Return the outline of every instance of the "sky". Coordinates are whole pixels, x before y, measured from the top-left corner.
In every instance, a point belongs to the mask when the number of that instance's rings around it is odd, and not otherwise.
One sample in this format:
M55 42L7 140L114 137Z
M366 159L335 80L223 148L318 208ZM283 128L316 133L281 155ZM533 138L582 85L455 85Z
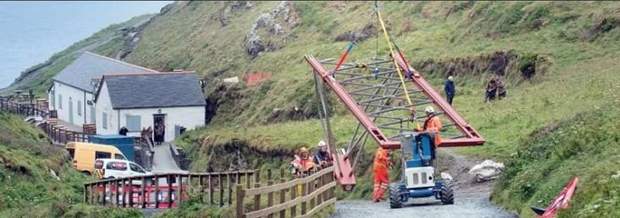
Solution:
M112 24L123 22L133 17L150 13L158 13L160 9L172 1L98 1L94 2L82 1L47 2L37 1L33 2L23 1L4 2L0 1L0 88L8 86L23 71L32 66L46 61L49 57L75 43Z

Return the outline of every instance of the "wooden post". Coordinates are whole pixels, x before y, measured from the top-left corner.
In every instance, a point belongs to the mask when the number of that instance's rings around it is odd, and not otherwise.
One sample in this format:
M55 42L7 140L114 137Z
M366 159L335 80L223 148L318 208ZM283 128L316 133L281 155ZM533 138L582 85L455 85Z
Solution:
M204 177L203 175L199 175L198 177L199 179L200 195L200 202L203 203L204 203Z
M302 195L300 196L306 196L308 193L308 183L304 181L304 183L302 185ZM306 201L302 201L301 206L301 215L305 215L307 211L307 203Z
M180 174L176 176L177 178L176 199L175 197L176 204L177 208L178 206L179 208L182 201L182 196L183 190L184 192L182 185L183 187L182 179L183 181L183 176Z
M267 207L269 207L273 206L274 199L274 194L273 192L269 192L268 195L267 200L268 198L268 203ZM268 169L267 174L268 179L267 184L268 186L273 185L272 170L270 169ZM266 217L270 218L273 218L273 214L270 214Z
M208 180L209 196L209 205L213 205L214 203L214 199L213 201L214 195L213 180L212 175L210 172L208 175Z
M143 176L142 179L140 195L142 200L141 203L141 208L146 208L146 202L147 202L145 189L146 185L146 177ZM152 185L152 182L151 183Z
M255 196L254 194L254 206L253 210L255 211L260 209L260 198L261 198L260 194L256 194ZM260 186L260 171L256 171L255 173L254 186L255 188L259 188Z
M89 186L88 184L84 184L84 190L83 199L84 203L89 203L88 200L88 196L90 191L89 190Z
M119 192L118 185L118 180L114 180L112 181L113 187L113 198L111 199L113 204L113 207L118 207L118 196Z
M235 184L241 184L241 179L242 173L241 175L240 171L236 171L236 179Z
M128 193L128 197L129 207L132 208L134 207L133 196L134 192L133 194L133 178L129 178L128 184L129 188Z
M313 193L315 189L316 181L316 179L314 179L309 181L309 186L308 190L309 190L307 194L309 195ZM313 209L315 206L315 198L310 198L309 206L309 210Z
M246 188L249 188L247 189L251 188L251 175L250 177L251 173L250 172L246 172L245 174L246 180Z
M235 175L233 173L229 173L231 174L228 174L228 187L227 185L228 193L228 205L232 205L233 186L233 181L232 181Z
M244 197L245 193L243 189L242 185L238 184L237 186L236 184L236 217L239 218L244 218L244 206L243 201L244 203Z
M168 174L166 177L167 179L167 183L168 187L167 192L167 199L168 207L166 208L172 208L173 201L172 196L173 185L172 182L172 175Z
M94 199L96 198L94 198L98 190L97 188L98 188L97 184L95 183L96 184L91 184L91 192L90 196L89 201L90 204L94 204L96 203ZM94 186L94 191L93 189Z
M280 192L280 199L279 203L281 204L285 202L285 198L286 190L288 189L281 189ZM285 172L284 168L281 168L280 171L280 183L284 183L285 181ZM280 218L285 218L286 214L286 209L284 209L280 211Z
M222 207L223 207L224 203L224 187L223 182L224 184L224 180L223 178L224 174L219 174L218 177L219 195L219 206Z
M159 202L160 204L159 197L160 192L159 187L159 175L158 177L157 175L153 177L155 181L154 180L155 184L155 191L154 195L155 199L155 208L159 208Z
M296 199L297 190L299 185L297 184L296 184L292 187L291 188L290 193L291 201L295 199ZM296 205L293 205L291 208L291 217L296 217L296 213L297 209Z
M321 175L318 179L317 177L317 184L318 182L317 189L318 189L324 186L324 179L325 175ZM316 205L320 205L323 201L323 197L325 192L322 192L318 194L316 198Z
M108 184L108 182L105 182L101 185L103 185L102 198L102 205L105 206L106 204L106 198L107 196L106 187Z
M126 179L123 179L121 180L122 186L121 185L122 191L122 207L125 208L127 206L126 201L126 194L127 188Z

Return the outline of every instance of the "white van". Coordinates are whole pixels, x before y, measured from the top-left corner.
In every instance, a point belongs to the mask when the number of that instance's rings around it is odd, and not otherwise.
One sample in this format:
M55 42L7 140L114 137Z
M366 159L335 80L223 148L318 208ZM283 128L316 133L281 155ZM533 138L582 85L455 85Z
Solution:
M95 174L97 175L98 179L119 178L134 176L150 175L151 173L147 171L139 165L131 161L126 160L112 159L95 159Z

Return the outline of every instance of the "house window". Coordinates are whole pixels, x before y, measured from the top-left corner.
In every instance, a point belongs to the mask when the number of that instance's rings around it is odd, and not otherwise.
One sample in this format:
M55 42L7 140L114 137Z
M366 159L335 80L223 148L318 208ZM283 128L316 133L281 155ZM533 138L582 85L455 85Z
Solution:
M103 112L102 113L102 127L103 129L107 129L108 125L108 117L107 113Z
M134 132L139 132L141 129L141 117L138 115L126 115L126 127L129 131Z
M82 102L78 100L77 103L77 113L80 117L82 114Z
M63 109L62 104L63 106L62 100L62 96L60 93L58 96L58 107L59 109Z

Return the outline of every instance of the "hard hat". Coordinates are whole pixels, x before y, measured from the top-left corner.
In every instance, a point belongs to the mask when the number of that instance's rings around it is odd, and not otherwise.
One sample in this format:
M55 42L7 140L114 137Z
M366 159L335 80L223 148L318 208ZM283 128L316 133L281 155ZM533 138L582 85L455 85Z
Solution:
M299 151L301 152L299 153L309 153L308 149L305 147L301 147Z
M453 76L449 76L448 79L448 80L453 81Z
M434 108L432 106L428 106L425 108L425 112L428 113L434 113Z
M327 145L325 141L323 140L321 140L318 144L317 146L320 147L326 146Z

